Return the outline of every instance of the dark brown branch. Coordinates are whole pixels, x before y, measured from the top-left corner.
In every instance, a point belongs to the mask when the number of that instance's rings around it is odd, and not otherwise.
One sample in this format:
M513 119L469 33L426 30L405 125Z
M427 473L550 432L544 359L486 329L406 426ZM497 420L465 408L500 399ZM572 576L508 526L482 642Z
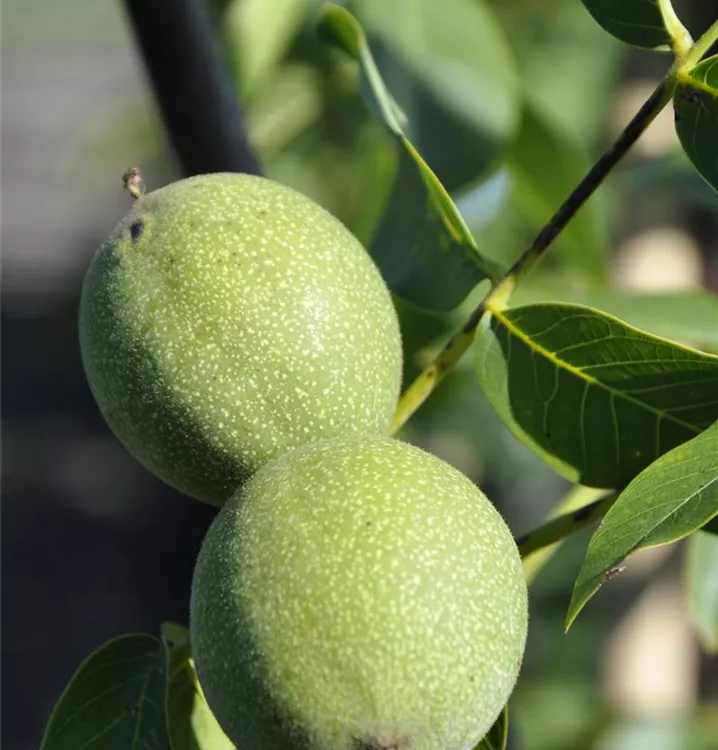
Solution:
M261 170L256 156L247 138L237 95L222 58L220 47L203 0L125 0L125 7L154 90L165 126L184 173L190 175L223 171L232 171L259 174Z

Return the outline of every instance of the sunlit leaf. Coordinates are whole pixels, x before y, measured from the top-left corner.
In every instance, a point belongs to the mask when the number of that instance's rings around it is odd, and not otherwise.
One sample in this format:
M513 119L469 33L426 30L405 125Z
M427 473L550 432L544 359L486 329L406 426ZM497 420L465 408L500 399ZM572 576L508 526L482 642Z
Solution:
M675 38L685 38L685 31L675 15L669 0L582 0L583 4L599 24L612 35L625 42L639 47L654 48L672 45Z
M692 535L687 544L687 587L688 609L703 647L710 653L718 653L718 535L699 532Z
M674 94L674 105L675 127L683 149L699 172L714 189L718 191L718 54L701 62L688 74L682 74Z
M405 135L401 122L404 116L384 86L362 30L355 18L344 9L331 5L324 8L319 27L324 36L361 62L362 92L368 105L386 126L399 147L399 163L392 197L372 243L371 252L391 290L406 300L426 309L447 310L457 306L480 281L498 276L499 270L494 264L480 255L475 242L449 195Z
M168 647L170 670L166 701L167 722L172 750L234 750L234 745L225 735L208 706L198 680L189 646L189 635L186 629L173 623L164 623L162 629L163 636Z
M671 543L679 540L694 532L718 513L718 422L696 437L662 456L634 479L622 493L608 512L590 541L585 559L575 584L565 625L569 628L579 612L600 587L629 556L642 549Z
M475 340L477 374L484 391L506 425L527 445L568 478L591 487L621 488L662 454L697 435L718 418L718 358L645 333L599 311L584 306L544 303L485 314Z
M506 750L508 739L508 709L506 705L487 734L476 747L475 750Z
M282 148L319 117L323 104L321 97L321 82L319 74L311 66L296 63L281 66L271 77L268 84L259 91L246 115L246 126L250 142L264 160Z
M718 351L718 295L702 289L659 292L636 292L612 290L590 290L584 286L534 276L525 280L517 289L511 301L517 304L530 304L540 302L568 302L586 305L620 318L631 325L657 335L689 345Z
M244 96L250 96L257 91L264 78L280 60L302 23L311 4L311 0L273 0L269 3L264 0L233 0L225 14L225 33L228 39L230 55L234 64L236 76Z
M161 624L161 635L168 648L168 656L171 669L174 665L174 658L184 658L183 653L189 649L189 632L187 628L177 623L170 621L166 621Z
M133 634L119 637L103 645L83 662L64 691L53 711L46 729L40 750L170 750L166 727L164 706L167 676L164 646L156 637L143 634Z
M408 119L405 128L406 134L447 189L452 192L483 173L492 163L498 151L515 133L518 124L519 82L515 63L509 46L491 8L484 0L406 0L354 0L352 7L367 36L384 81Z
M507 207L513 188L513 179L508 168L504 166L484 180L454 195L456 205L473 233L478 233L498 217L501 211Z

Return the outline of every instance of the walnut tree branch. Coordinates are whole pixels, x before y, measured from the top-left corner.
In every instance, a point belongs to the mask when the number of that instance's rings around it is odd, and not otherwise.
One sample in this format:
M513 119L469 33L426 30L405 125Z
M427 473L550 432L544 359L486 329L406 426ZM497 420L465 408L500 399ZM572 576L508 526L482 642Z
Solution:
M223 61L220 46L213 29L208 10L202 0L125 0L124 4L159 106L165 126L184 173L190 175L223 171L232 171L259 174L261 170L256 156L247 138L237 94Z

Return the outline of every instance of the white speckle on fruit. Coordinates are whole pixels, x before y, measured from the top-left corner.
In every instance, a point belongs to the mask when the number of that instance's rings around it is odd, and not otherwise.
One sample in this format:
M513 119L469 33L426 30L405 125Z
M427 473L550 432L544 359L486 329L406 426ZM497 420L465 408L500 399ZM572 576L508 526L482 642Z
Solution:
M110 426L134 455L157 474L187 493L220 505L243 479L268 461L304 443L342 435L386 433L396 404L401 376L401 349L397 319L388 291L366 251L339 222L307 198L276 183L246 175L228 174L189 178L142 197L94 259L86 279L81 307L81 339L83 360L94 395ZM140 218L145 228L134 242L123 228Z
M263 468L218 516L203 545L194 577L190 620L195 657L205 693L221 725L240 748L301 747L316 750L355 750L358 737L370 747L382 747L383 738L401 738L405 750L467 750L488 730L513 689L525 643L527 620L526 588L518 552L508 529L490 503L466 477L437 459L413 447L385 438L356 437L322 442L294 451ZM291 740L292 728L307 740Z

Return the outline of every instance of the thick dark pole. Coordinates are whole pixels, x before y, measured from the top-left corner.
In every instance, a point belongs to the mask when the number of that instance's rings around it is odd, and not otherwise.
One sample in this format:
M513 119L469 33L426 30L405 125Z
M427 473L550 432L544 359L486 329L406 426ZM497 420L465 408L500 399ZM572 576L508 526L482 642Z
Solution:
M125 6L160 108L164 123L184 173L190 175L223 171L232 171L259 174L261 170L256 156L248 141L237 96L222 59L220 47L215 35L204 0L125 0Z

